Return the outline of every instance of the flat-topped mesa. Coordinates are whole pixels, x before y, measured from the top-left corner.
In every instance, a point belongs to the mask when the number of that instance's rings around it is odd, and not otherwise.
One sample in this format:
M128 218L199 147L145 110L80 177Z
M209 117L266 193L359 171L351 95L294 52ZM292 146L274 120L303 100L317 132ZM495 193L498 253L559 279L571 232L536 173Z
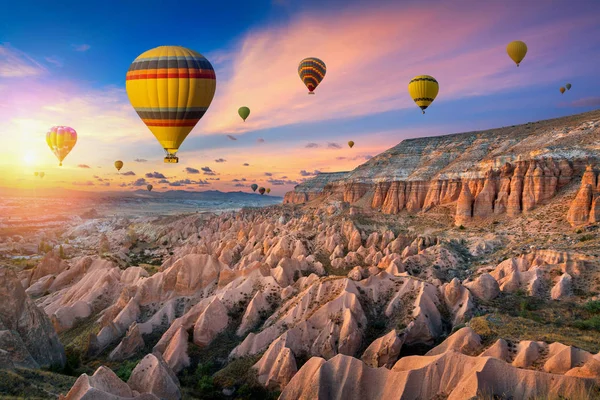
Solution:
M327 173L323 172L319 173L314 177L294 187L294 191L287 192L284 197L284 204L301 204L312 200L322 194L325 186L331 182L338 180L344 179L349 172L341 172Z
M481 219L504 213L513 216L529 211L552 198L575 178L581 177L587 164L599 164L600 153L595 146L600 139L600 110L572 116L503 128L434 137L408 139L369 160L352 171L342 173L338 176L321 174L297 186L295 190L286 194L285 203L302 203L319 197L355 203L361 199L360 206L366 205L385 214L395 214L405 210L410 213L427 212L438 205L457 204L457 225L468 223L472 218ZM598 191L597 173L591 186ZM595 215L600 215L600 202L598 200ZM588 218L593 209L591 202L588 206ZM591 180L589 172L584 180ZM462 188L468 185L468 193Z

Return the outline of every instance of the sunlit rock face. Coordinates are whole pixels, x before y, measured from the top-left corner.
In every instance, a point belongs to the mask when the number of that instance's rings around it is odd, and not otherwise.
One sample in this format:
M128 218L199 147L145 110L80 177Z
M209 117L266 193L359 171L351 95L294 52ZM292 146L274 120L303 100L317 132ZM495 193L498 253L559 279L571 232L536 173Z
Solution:
M439 205L456 204L456 225L466 224L473 219L483 219L502 214L516 215L529 212L553 198L574 179L584 175L581 192L569 213L569 221L573 226L595 221L600 213L600 201L596 201L598 189L596 167L585 170L587 164L600 158L591 138L600 138L600 113L596 111L576 116L484 131L425 138L408 139L369 160L352 171L338 174L321 174L304 182L286 195L286 203L303 203L317 198L326 199L337 198L349 203L357 203L387 214L395 214L405 210L411 213L426 212Z

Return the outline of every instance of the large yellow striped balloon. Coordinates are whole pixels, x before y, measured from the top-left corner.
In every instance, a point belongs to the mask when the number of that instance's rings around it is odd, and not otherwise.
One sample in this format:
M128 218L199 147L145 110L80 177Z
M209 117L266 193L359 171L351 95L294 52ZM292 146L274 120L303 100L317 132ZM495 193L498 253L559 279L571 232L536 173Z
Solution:
M73 128L65 126L54 126L46 133L46 140L48 145L59 161L59 165L62 166L62 162L76 144L77 140L77 133Z
M524 58L527 52L527 47L525 43L521 41L512 41L507 46L507 53L511 59L515 62L518 68L520 63Z
M426 75L415 76L409 83L408 90L410 95L415 102L422 110L423 114L425 114L425 110L435 99L439 91L439 84L432 76Z
M166 152L165 162L179 162L176 153L182 143L207 110L213 98L216 87L216 76L213 67L205 57L195 51L179 46L161 46L145 52L135 59L126 75L126 89L130 102L140 117L154 135Z

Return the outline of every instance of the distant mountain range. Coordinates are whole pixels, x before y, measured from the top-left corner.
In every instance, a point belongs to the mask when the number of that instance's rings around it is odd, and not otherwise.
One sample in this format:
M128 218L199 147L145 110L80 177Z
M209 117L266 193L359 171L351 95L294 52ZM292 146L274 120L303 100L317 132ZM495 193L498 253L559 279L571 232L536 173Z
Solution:
M60 188L12 188L0 187L0 197L53 197L62 198L66 197L71 198L117 198L140 197L163 199L189 199L214 201L237 200L247 200L251 199L260 201L271 202L275 199L283 199L279 196L266 195L262 196L257 193L239 191L231 192L223 192L216 190L201 191L171 190L163 192L156 191L150 192L140 189L133 191L106 191L100 192L82 191Z

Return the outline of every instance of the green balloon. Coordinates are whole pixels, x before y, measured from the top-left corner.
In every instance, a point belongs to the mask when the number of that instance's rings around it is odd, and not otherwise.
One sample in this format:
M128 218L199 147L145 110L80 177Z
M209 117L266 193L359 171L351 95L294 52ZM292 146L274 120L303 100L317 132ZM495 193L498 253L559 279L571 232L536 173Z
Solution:
M248 107L244 106L238 109L238 113L243 120L245 121L248 117L250 113L250 109Z
M568 83L564 86L568 89L566 90L570 90L571 86L571 85L572 84Z
M251 188L254 192L258 189L258 185L257 184L253 184L252 183Z

